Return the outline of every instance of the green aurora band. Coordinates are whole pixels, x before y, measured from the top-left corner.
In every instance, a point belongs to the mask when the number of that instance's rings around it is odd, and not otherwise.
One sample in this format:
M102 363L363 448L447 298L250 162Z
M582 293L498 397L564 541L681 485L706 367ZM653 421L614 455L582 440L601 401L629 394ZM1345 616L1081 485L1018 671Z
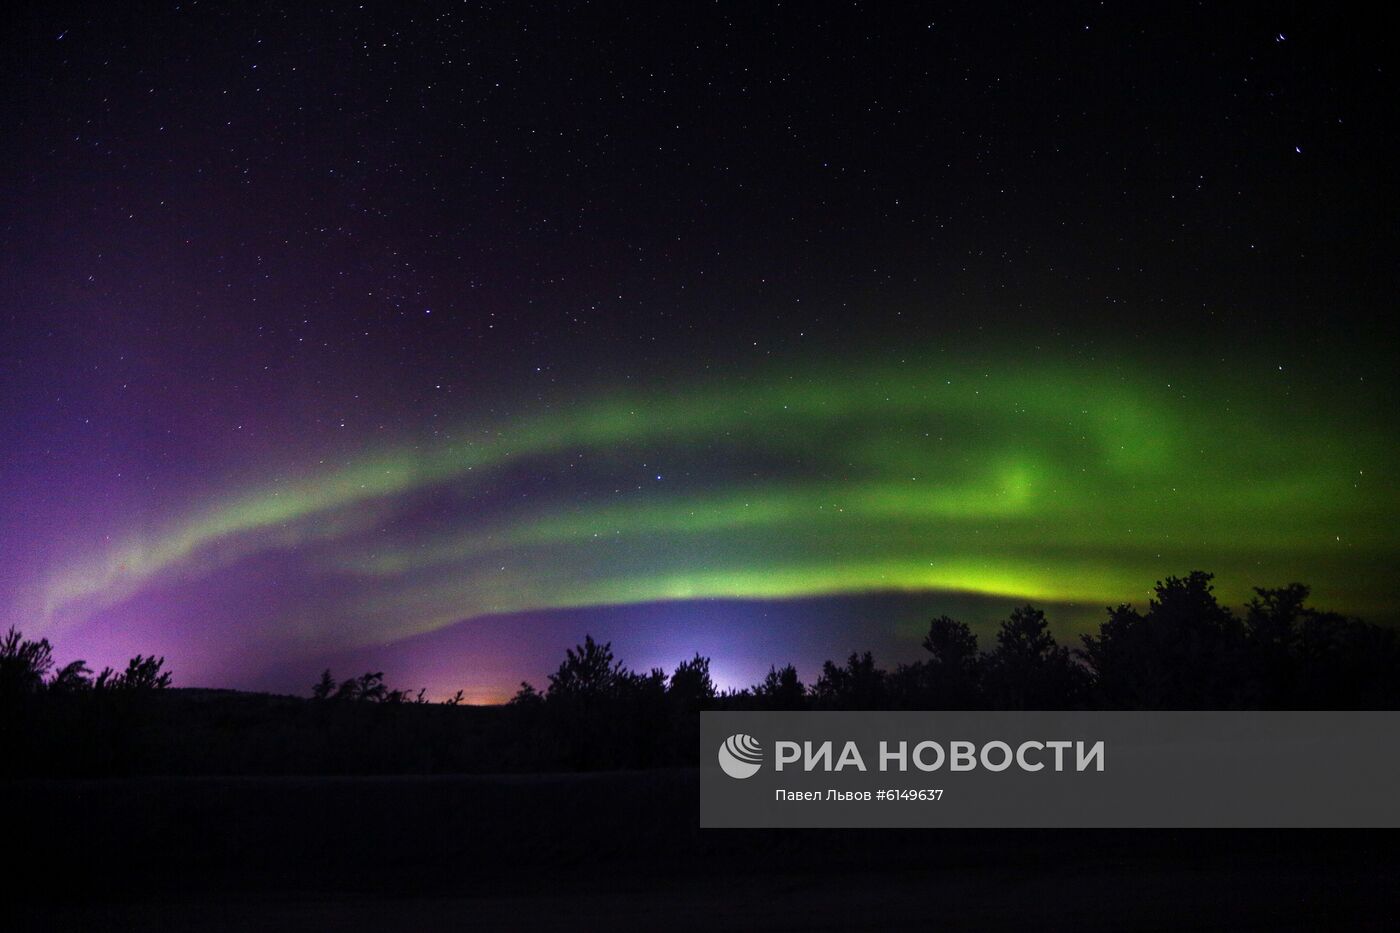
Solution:
M172 504L170 524L57 569L37 595L49 628L81 623L165 580L200 580L255 554L292 553L336 584L325 605L280 619L290 639L349 646L427 631L483 613L708 597L775 598L884 591L951 591L1095 606L1142 598L1153 579L1199 567L1217 572L1226 598L1243 599L1249 586L1309 581L1320 603L1358 613L1383 613L1395 605L1397 499L1389 482L1396 452L1379 403L1363 385L1310 386L1303 393L1281 373L1241 374L1224 367L1178 381L1151 368L1003 357L976 365L942 360L864 365L816 365L548 400L494 423L468 423L446 439L406 436L380 450L324 463L306 474L211 498L213 505ZM426 507L435 518L425 526L404 517Z

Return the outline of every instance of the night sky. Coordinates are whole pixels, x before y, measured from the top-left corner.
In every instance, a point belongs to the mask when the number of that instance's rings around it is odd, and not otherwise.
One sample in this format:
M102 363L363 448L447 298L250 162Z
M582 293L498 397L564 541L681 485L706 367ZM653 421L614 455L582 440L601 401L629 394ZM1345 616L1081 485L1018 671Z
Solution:
M871 647L885 663L912 659L929 616L955 613L984 632L1017 601L1047 606L1062 637L1096 623L1109 603L1144 602L1155 579L1206 568L1235 605L1255 586L1310 582L1318 603L1385 622L1400 608L1396 344L1396 80L1388 62L1394 27L1325 5L919 5L802 3L651 4L28 4L10 13L4 31L0 295L0 624L54 640L59 658L115 665L136 652L165 654L179 684L305 691L321 668L384 670L391 684L498 701L592 631L638 668L708 653L722 685L742 685L791 660L809 677L821 659Z

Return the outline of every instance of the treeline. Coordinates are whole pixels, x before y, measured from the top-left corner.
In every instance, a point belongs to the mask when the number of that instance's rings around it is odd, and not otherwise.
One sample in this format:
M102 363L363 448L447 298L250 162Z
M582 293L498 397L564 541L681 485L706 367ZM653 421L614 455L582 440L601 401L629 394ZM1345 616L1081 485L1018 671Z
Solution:
M1159 582L1145 613L1127 604L1112 608L1096 634L1083 635L1076 649L1058 644L1042 611L1030 605L1015 609L997 630L994 645L983 651L968 624L943 616L933 620L923 640L924 658L886 670L877 666L871 652L852 652L842 663L826 660L815 683L804 685L794 666L772 667L762 682L741 690L716 691L709 674L709 658L698 656L681 664L668 679L659 668L643 674L627 670L614 660L609 644L598 645L590 638L568 653L543 694L526 682L511 702L521 706L583 706L636 695L663 695L681 709L712 705L748 709L1348 709L1391 708L1400 698L1400 644L1396 631L1307 606L1308 588L1298 583L1280 589L1257 589L1241 617L1217 601L1209 573L1196 572Z
M700 709L1400 709L1400 641L1396 631L1309 607L1306 586L1260 589L1239 614L1217 602L1210 574L1198 572L1160 582L1145 611L1124 604L1110 609L1103 624L1073 647L1056 642L1043 612L1029 605L1012 611L985 649L967 624L944 616L931 621L920 660L885 669L866 651L825 663L814 682L805 684L793 666L772 667L762 682L741 690L717 690L707 657L696 655L672 670L631 671L593 637L568 652L542 691L527 682L505 707L465 707L461 691L443 703L427 703L424 692L390 688L377 670L341 681L325 670L307 699L219 691L171 690L163 658L136 656L122 672L107 669L94 677L81 660L56 670L47 640L27 641L13 629L0 643L0 772L11 774L237 773L424 773L651 767L692 763L697 753Z
M390 687L385 683L383 672L367 672L359 676L337 682L330 669L326 669L312 689L312 698L316 700L326 700L372 702L393 704L408 703L423 705L429 702L426 698L426 688L419 688L416 693ZM464 691L458 690L453 696L441 702L445 705L454 706L461 704L464 699Z
M717 691L710 676L709 659L698 655L680 665L668 678L662 670L631 672L615 659L610 646L590 639L568 653L543 692L524 682L510 705L525 712L541 756L553 749L559 764L575 767L690 761L696 753L697 710L1070 709L1393 709L1400 706L1400 640L1396 631L1307 606L1309 589L1300 583L1276 589L1256 589L1242 616L1219 603L1207 572L1159 581L1145 612L1128 605L1113 606L1096 633L1081 636L1078 648L1058 644L1043 612L1032 606L1017 608L998 626L994 645L983 651L969 625L945 616L933 619L922 644L926 657L887 670L878 666L870 652L852 652L842 663L826 660L815 682L804 685L794 666L772 667L762 682L740 690Z
M14 702L26 696L41 693L73 695L90 692L103 693L138 693L167 688L171 682L171 674L164 669L165 657L137 655L130 660L125 670L119 672L108 666L95 676L84 660L76 660L55 670L52 647L47 639L28 640L12 626L0 643L0 701Z

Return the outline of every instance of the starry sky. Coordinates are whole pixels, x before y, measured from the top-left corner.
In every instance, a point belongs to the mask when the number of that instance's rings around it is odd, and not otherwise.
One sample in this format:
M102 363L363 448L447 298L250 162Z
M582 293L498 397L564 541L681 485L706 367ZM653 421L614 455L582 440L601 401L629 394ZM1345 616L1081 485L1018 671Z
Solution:
M1313 5L976 4L960 8L895 3L21 4L4 25L0 301L0 623L53 639L59 657L112 665L137 652L166 654L178 683L304 692L321 668L384 670L390 683L498 702L592 631L638 668L709 654L722 685L742 685L791 660L809 677L822 659L869 647L885 662L912 659L929 616L954 613L985 634L1018 601L1045 605L1065 638L1098 622L1106 605L1145 599L1157 578L1207 568L1237 605L1253 586L1308 581L1321 604L1387 622L1400 615L1396 405L1396 89L1384 24Z

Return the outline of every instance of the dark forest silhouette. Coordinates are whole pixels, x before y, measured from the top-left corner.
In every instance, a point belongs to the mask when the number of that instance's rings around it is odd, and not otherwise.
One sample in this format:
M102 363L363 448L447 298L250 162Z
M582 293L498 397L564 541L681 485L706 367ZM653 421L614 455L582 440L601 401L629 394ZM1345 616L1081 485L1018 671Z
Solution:
M1018 607L1003 621L986 651L967 624L947 617L933 618L923 642L924 658L883 670L869 652L852 651L843 662L826 661L814 683L804 685L793 666L772 667L762 682L741 690L718 691L710 675L710 659L697 654L672 670L632 671L591 636L569 651L542 691L526 682L505 707L466 707L461 691L443 703L427 703L424 692L390 688L379 670L338 681L328 669L311 688L311 699L207 690L171 690L163 658L136 656L121 673L108 668L95 677L81 660L55 670L48 640L28 641L13 628L0 644L0 759L10 774L219 773L418 773L634 768L694 763L700 709L1394 709L1400 699L1400 641L1396 631L1307 606L1307 586L1257 589L1241 615L1218 603L1207 572L1160 581L1145 611L1121 604L1076 649L1058 644L1041 609Z

